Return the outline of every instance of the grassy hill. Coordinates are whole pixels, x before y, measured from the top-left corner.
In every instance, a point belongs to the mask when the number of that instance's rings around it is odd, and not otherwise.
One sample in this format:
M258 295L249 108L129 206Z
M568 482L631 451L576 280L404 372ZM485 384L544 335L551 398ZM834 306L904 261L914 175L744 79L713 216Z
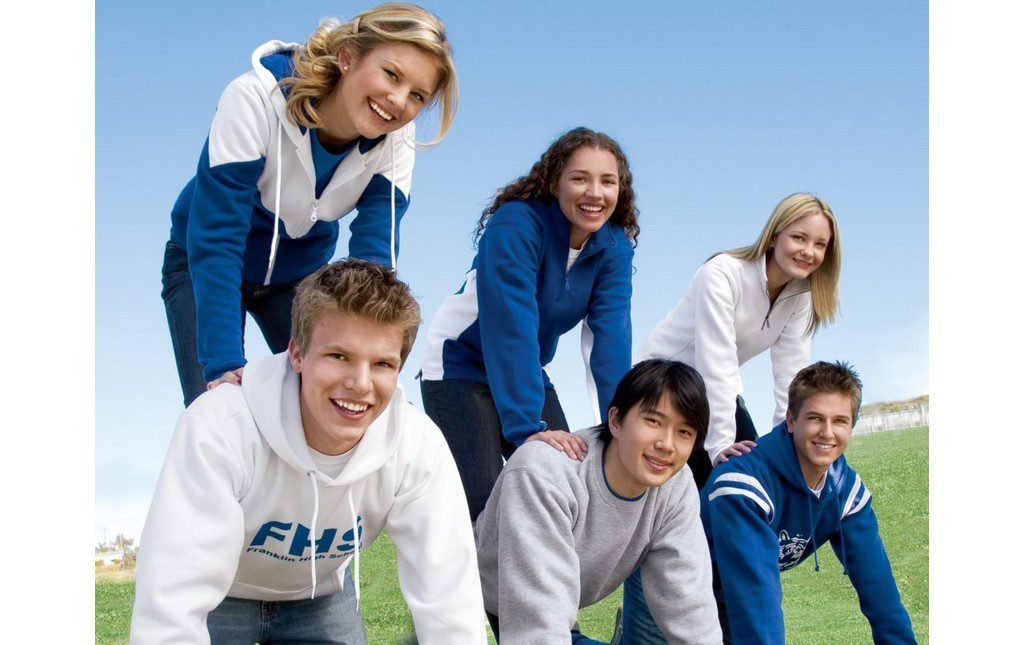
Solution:
M867 483L903 601L909 612L919 642L928 642L928 428L906 430L854 437L847 452L848 460ZM855 594L829 546L819 550L820 572L808 563L782 574L788 643L871 643L869 625L860 613ZM384 535L361 557L362 607L370 643L397 643L413 632L411 619L398 589L394 546ZM135 583L131 577L101 575L96 581L96 643L126 643ZM621 589L600 603L580 611L579 621L583 632L594 639L610 639L616 609L621 601Z

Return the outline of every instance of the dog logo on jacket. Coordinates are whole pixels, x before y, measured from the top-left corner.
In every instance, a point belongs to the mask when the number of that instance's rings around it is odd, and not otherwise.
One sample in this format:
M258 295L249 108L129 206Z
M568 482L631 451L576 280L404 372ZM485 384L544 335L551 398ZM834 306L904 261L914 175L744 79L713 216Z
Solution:
M779 535L779 567L780 571L789 569L795 566L800 562L808 543L808 539L802 538L798 533L790 537L787 531L783 530Z

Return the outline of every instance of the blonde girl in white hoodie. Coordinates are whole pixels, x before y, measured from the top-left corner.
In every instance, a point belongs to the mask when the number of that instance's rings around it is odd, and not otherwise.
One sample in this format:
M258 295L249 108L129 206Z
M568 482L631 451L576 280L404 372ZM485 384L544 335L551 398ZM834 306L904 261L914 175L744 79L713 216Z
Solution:
M788 401L788 387L797 371L809 363L810 339L821 325L833 322L838 306L841 253L839 227L831 208L824 200L807 193L794 193L778 203L756 241L749 246L719 253L700 266L680 302L655 328L642 344L640 359L663 358L678 360L696 368L706 382L711 414L709 429L703 448L696 447L688 460L699 487L704 485L714 465L750 449L758 434L743 404L739 366L768 349L771 353L776 405L773 426L783 421Z

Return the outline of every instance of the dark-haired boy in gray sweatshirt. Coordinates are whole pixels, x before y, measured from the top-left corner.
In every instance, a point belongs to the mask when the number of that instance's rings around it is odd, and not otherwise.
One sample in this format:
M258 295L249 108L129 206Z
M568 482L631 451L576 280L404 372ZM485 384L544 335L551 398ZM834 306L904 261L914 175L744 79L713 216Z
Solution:
M677 362L657 360L640 363L624 377L610 408L608 424L577 432L588 448L581 462L541 441L524 443L510 458L474 528L485 607L497 620L502 643L567 643L579 609L594 604L611 593L639 566L651 614L670 643L722 643L714 596L710 558L700 518L699 496L689 468L683 468L691 448L708 427L703 383L691 368Z

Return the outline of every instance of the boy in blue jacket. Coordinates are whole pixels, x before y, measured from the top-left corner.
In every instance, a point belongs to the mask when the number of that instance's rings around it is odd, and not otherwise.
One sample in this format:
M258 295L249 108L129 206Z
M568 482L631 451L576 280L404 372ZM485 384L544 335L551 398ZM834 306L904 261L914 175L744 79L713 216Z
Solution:
M843 457L859 412L862 388L858 375L846 364L819 362L800 370L790 386L786 421L758 440L757 448L716 467L702 493L702 517L716 571L716 590L725 643L785 643L780 572L794 567L813 554L817 570L816 549L828 540L857 592L862 611L869 621L875 643L915 643L910 620L901 600L878 529L878 525L865 484Z

